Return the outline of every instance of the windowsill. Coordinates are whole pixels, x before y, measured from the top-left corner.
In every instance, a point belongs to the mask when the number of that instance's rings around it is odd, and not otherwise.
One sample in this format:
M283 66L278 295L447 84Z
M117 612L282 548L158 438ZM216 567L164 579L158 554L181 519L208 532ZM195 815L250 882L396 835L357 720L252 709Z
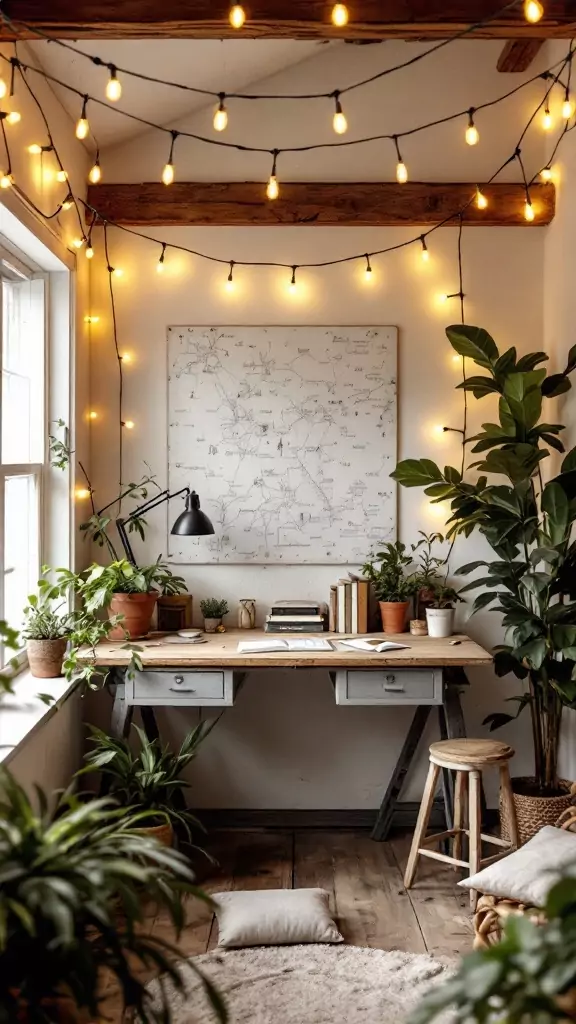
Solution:
M13 684L14 694L0 695L0 763L8 764L12 757L35 731L54 714L71 693L76 685L70 683L63 677L51 679L39 679L32 676L28 668L15 677ZM37 697L37 693L48 694L54 699L49 706Z

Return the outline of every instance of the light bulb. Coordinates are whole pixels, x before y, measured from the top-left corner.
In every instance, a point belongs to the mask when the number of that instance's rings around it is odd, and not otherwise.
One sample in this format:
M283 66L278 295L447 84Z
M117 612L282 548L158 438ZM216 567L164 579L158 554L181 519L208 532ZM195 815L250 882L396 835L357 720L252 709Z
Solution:
M60 169L61 170L57 171L55 176L57 181L62 183L66 181L67 181L68 177L66 170Z
M90 170L88 177L89 177L89 181L93 184L97 184L101 179L102 174L100 165L98 159L96 161Z
M228 114L224 104L223 98L221 98L220 103L214 114L213 125L214 129L219 132L224 131L228 124Z
M0 177L0 188L7 189L11 187L13 183L13 179L11 173L5 171Z
M430 254L424 237L421 237L421 247L422 245L421 256L423 262L428 262L430 258Z
M73 239L72 243L75 248L80 249L83 245L85 240L86 239L77 237Z
M28 146L27 149L28 153L32 155L40 155L42 152L42 145L35 143Z
M552 179L552 171L550 167L544 167L540 172L540 176L543 181L548 182Z
M85 117L81 117L77 122L75 132L76 136L79 140L83 140L88 136L89 132L89 125L88 121Z
M117 278L119 278L123 276L124 272L122 268L114 268L112 271L113 276Z
M130 420L126 420L128 421L124 421L122 425L128 430L132 430L135 426L134 421Z
M465 133L465 139L466 143L470 146L476 145L479 141L479 133L471 117Z
M133 360L132 354L128 352L124 352L126 353L122 353L120 357L123 363L128 364L132 362Z
M478 209L482 210L487 208L488 202L487 198L482 191L478 187L476 195L476 204Z
M230 9L229 18L230 23L233 28L238 29L242 28L246 20L246 15L244 9L241 4L236 4Z
M99 322L100 318L98 315L89 315L91 314L84 316L84 322L87 324L95 324Z
M438 294L437 299L438 303L443 305L447 302L449 297L447 293L442 293Z
M349 13L346 4L338 3L333 6L331 17L333 25L337 27L343 27L348 23L349 17Z
M88 415L90 420L94 420L98 418L98 414L95 410L91 410Z
M396 178L398 183L406 183L408 179L408 174L406 166L402 161L398 161L396 168Z
M266 190L266 195L269 200L276 200L279 196L279 188L277 179L275 175L271 175L268 182Z
M348 127L347 120L341 108L336 110L333 117L333 128L336 133L341 135L345 133Z
M164 272L165 268L163 258L161 257L158 262L156 266L156 270L158 274L162 274Z
M553 126L553 120L552 116L548 107L546 107L542 119L542 126L545 131L551 130Z
M292 275L288 289L289 293L293 294L297 292L296 271L297 267L292 267Z
M73 201L70 199L66 199L62 204L61 208L65 211L70 209L73 205Z
M534 221L535 217L534 209L530 200L526 200L524 208L524 214L526 221L530 222Z
M6 97L8 90L8 88L6 83L1 77L0 79L0 99L2 99Z
M228 277L225 284L225 290L229 293L233 292L235 288L235 284L232 278Z
M543 5L537 0L525 0L524 5L524 16L528 22L534 24L540 21L544 13Z
M85 251L85 255L87 259L92 259L94 256L94 250L92 246L90 245L89 244Z
M90 497L90 491L86 488L76 488L75 495L78 500L84 500Z
M106 96L109 101L116 102L121 98L122 92L122 86L116 75L116 69L111 67L111 74L106 86Z
M7 122L11 125L19 123L21 120L21 116L20 112L14 110L8 113L6 118Z
M566 96L561 109L563 119L569 120L574 112L574 104L570 97Z
M162 181L164 185L168 186L172 184L174 180L174 165L168 162L164 167L162 173Z

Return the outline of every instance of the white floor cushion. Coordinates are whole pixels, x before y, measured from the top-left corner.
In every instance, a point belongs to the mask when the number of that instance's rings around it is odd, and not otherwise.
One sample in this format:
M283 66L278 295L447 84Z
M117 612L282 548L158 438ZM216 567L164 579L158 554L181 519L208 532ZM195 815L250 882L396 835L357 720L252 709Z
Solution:
M333 943L342 942L343 938L329 912L329 893L319 888L291 889L224 892L213 894L219 929L219 945L226 948L268 945L278 945L302 943Z
M523 847L458 883L463 887L477 890L481 893L540 907L544 905L548 891L561 875L570 869L576 870L576 834L546 825Z

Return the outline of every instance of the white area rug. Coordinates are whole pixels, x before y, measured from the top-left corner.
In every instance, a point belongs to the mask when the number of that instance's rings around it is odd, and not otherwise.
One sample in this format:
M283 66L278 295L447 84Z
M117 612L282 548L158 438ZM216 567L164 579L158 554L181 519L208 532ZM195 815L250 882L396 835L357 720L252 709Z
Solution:
M265 947L212 953L194 958L196 963L218 988L227 1003L231 1024L402 1024L421 999L424 992L447 974L446 967L427 956L347 946L301 946ZM191 993L184 1004L178 995L172 994L173 1024L214 1024L214 1015L207 1005L195 975L184 962L183 969ZM151 992L158 992L158 982L149 985Z

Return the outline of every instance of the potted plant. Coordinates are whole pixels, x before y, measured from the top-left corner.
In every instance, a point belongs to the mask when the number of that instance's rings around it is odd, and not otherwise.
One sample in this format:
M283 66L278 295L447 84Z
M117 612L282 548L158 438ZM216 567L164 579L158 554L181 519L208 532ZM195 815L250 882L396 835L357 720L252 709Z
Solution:
M222 629L222 619L229 611L228 606L226 601L213 598L209 598L201 601L200 606L204 619L204 630L208 633L214 633Z
M406 575L406 568L412 564L412 557L406 554L406 545L397 541L393 543L386 543L383 550L376 553L362 567L362 573L371 583L379 604L382 620L382 625L384 633L400 633L405 631L410 600L414 594L417 586L415 574Z
M432 598L426 608L426 618L429 636L437 638L445 638L451 636L454 631L455 603L462 600L458 593L454 588L447 585L446 581L440 579L432 584L431 589Z
M433 554L434 544L444 544L444 536L438 532L427 534L423 531L419 531L420 541L410 546L414 556L418 551L417 565L418 587L415 598L415 612L418 619L424 619L426 608L432 605L434 600L434 588L447 565L447 558L443 556L437 556Z
M50 811L46 795L38 789L39 813L34 808L25 792L8 773L3 771L0 782L0 1020L7 1023L44 1024L98 1020L103 975L119 987L125 1006L134 1010L139 1020L158 1024L172 1020L170 1002L163 985L153 999L146 987L145 972L162 971L181 994L185 989L183 979L174 962L177 951L158 935L148 933L145 926L146 906L143 893L166 913L178 934L185 923L185 897L191 894L210 901L193 883L193 876L183 855L165 848L137 829L142 817L112 805L108 798L82 804L72 795L63 796ZM222 1002L209 980L202 978L204 988L220 1020L226 1020Z
M183 795L191 784L180 776L197 755L199 747L213 727L213 723L203 722L187 734L178 753L162 746L159 739L150 741L142 730L134 726L138 739L138 750L132 751L129 741L113 737L93 726L89 727L93 747L85 756L86 765L77 775L100 772L105 776L107 791L122 806L138 811L142 819L141 828L168 847L173 844L175 827L182 830L192 846L192 831L204 830L196 817L186 808Z
M183 579L173 575L167 567L159 561L147 566L137 567L125 559L120 559L105 566L94 563L90 566L79 589L86 608L90 613L106 606L109 617L122 616L122 621L109 632L109 640L135 639L144 636L148 633L155 605L161 590L175 593L186 588Z
M402 486L421 486L433 501L450 501L449 538L479 530L493 549L493 558L477 560L459 568L457 575L467 575L483 567L485 574L462 588L461 592L482 587L471 611L488 608L501 613L508 641L496 649L494 663L497 676L512 674L525 682L526 689L515 698L518 716L526 706L531 713L534 748L534 777L512 779L520 834L524 841L546 824L552 824L570 801L569 783L558 778L558 753L562 707L576 707L576 540L572 537L576 513L576 447L564 456L559 473L545 483L540 465L553 450L563 452L563 425L547 422L541 411L547 402L571 389L569 376L576 367L576 345L570 350L564 371L550 374L541 366L549 357L542 351L518 357L514 347L501 354L491 336L480 327L457 325L446 328L450 343L459 355L475 362L482 372L459 384L481 401L486 395L498 395L498 422L484 424L480 432L468 440L479 457L464 474L450 465L442 470L430 459L401 461L392 475ZM517 716L496 712L485 720L493 730ZM497 480L489 483L488 473Z
M28 595L28 604L24 610L25 620L21 635L26 642L26 652L31 673L34 678L54 678L62 675L62 668L67 645L72 629L72 616L68 613L61 614L52 608L46 591L40 591L39 594ZM41 580L39 584L47 581Z

